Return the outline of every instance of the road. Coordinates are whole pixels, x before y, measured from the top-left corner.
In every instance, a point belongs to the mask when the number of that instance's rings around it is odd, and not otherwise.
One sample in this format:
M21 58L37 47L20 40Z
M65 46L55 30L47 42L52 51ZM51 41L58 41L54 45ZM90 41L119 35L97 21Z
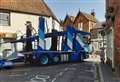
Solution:
M95 82L96 76L96 71L94 63L88 62L85 62L81 63L77 63L61 64L57 65L41 66L20 66L12 69L6 70L2 70L0 73L0 82Z

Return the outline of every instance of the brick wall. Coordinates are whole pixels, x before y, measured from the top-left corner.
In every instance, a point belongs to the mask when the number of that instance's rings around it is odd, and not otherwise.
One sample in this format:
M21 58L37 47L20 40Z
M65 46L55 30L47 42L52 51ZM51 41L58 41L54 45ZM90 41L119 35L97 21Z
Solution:
M76 28L76 29L80 28L78 25L78 23L83 23L83 31L88 31L89 27L88 28L88 23L89 21L81 14L79 14L79 15L76 19L74 23L74 25ZM87 25L87 29L86 27Z
M120 64L120 13L117 13L116 15L115 24L114 31L115 31L114 35L115 39L114 44L115 44L114 49L115 47L115 55L114 53L115 57L115 64ZM119 9L119 11L120 11L120 10Z
M67 25L72 25L73 27L73 21L72 21L68 18L66 18L66 19L62 25L63 27L63 31L66 31L67 29Z
M114 60L116 72L120 74L119 71L120 73L120 0L106 0L106 11L109 7L113 7L114 9L115 18L114 23L113 30L114 28Z
M77 17L74 23L74 27L75 25L76 29L80 28L78 25L78 23L83 23L83 28L82 26L83 30L83 31L87 32L91 32L90 31L94 26L96 23L88 20L83 14L79 14L78 19Z

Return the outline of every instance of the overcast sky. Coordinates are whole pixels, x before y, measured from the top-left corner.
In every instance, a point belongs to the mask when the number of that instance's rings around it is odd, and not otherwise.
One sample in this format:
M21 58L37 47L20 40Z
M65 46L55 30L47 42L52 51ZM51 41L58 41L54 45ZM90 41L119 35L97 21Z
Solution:
M96 13L96 17L100 22L101 20L101 22L105 20L105 0L44 0L48 5L57 17L58 19L62 19L62 21L65 17L67 13L68 14L71 15L76 16L76 15L78 12L80 10L84 12L85 12L89 13L93 10L93 8Z

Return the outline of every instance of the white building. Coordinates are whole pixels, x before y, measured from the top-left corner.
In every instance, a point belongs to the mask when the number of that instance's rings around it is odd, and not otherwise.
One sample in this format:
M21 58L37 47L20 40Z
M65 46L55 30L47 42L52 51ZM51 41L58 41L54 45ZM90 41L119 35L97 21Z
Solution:
M30 21L32 24L32 25L36 30L37 32L38 28L39 17L42 16L45 18L46 24L46 30L45 28L46 33L51 31L53 28L59 31L61 30L59 22L55 16L43 0L0 0L0 42L12 40L17 38L17 37L22 35L25 34L26 30L26 26L25 25L26 21ZM10 44L0 44L0 52L4 51L4 49L10 49ZM50 39L47 39L46 44L47 44L47 48L50 48L51 44L50 45L51 41ZM60 46L59 47L60 49Z
M92 36L91 34L92 42L92 44L94 48L94 54L98 54L99 56L101 49L102 48L104 48L102 47L106 48L106 36L103 37L101 34L102 30L103 30L102 23L97 22L97 23L93 29L91 31ZM106 50L105 48L105 52L106 54Z

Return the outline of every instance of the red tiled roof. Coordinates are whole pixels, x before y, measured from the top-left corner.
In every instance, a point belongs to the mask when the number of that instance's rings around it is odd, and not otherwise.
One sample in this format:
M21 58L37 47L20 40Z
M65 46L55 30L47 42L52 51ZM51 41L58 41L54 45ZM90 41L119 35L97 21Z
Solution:
M90 21L97 22L97 19L92 15L85 12L83 12L79 11L74 21L75 23L76 20L80 15L81 14L88 20Z
M58 19L56 17L50 9L43 0L0 0L0 11L1 9L4 10L8 10L18 12L28 13L33 14L47 16L51 16L56 19Z
M83 15L89 20L95 22L97 21L95 17L90 14L83 12L80 12L84 14Z

